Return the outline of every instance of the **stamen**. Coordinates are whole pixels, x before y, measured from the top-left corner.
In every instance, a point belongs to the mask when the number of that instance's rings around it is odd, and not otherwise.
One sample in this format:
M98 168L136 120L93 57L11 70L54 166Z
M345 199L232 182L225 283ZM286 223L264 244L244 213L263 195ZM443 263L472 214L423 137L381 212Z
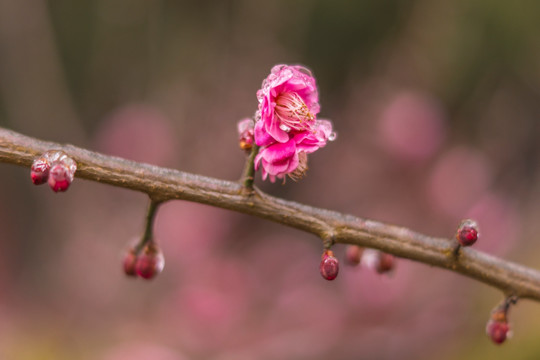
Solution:
M299 95L294 92L286 92L277 96L276 101L275 113L282 127L292 129L299 131L306 130L312 130L315 118L313 114L311 114L307 106Z

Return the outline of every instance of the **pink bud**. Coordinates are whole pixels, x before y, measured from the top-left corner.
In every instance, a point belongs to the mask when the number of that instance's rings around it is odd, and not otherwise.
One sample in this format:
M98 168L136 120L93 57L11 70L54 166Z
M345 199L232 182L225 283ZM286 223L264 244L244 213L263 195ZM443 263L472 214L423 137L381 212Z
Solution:
M345 259L347 264L352 266L356 266L360 263L363 251L364 250L360 247L356 245L350 245L346 247Z
M322 256L322 259L320 265L320 272L322 277L327 280L334 280L337 276L339 272L339 262L337 258L336 258L331 250L325 250Z
M138 276L147 279L151 279L160 273L161 273L164 267L164 258L163 254L160 249L154 241L147 243L137 258L135 266L135 270Z
M237 127L238 132L239 136L239 144L240 148L246 151L250 151L253 146L254 140L254 121L250 118L246 118L238 122Z
M41 156L41 157L35 159L31 167L31 177L33 184L38 185L44 184L48 180L50 165L46 157Z
M375 266L375 270L380 274L388 272L393 270L395 266L395 258L393 255L381 252L380 253L379 251L377 260Z
M462 221L457 231L456 236L457 241L463 246L471 246L477 241L479 236L478 227L475 221L468 219Z
M61 191L66 191L73 180L77 165L75 161L64 152L60 150L51 150L44 153L38 158L34 162L31 168L31 176L33 183L37 185L48 182L52 190L56 192Z
M487 324L486 329L486 333L491 339L495 344L502 344L507 338L509 333L510 327L506 321L499 321L490 319Z
M55 192L62 192L66 191L69 187L73 179L70 175L68 167L61 163L55 163L51 168L49 174L48 183L51 189Z
M125 274L129 276L136 276L136 268L137 256L136 252L134 248L131 248L126 254L123 261L123 269Z

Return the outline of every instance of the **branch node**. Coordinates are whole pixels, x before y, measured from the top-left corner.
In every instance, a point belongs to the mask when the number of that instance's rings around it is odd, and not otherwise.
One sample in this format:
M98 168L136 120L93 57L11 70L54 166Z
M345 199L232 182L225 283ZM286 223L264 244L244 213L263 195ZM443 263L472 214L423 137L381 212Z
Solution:
M325 233L327 234L322 235L323 246L325 250L328 250L336 243L334 235L330 233Z
M457 261L462 253L461 251L462 245L456 242L452 252L452 257Z

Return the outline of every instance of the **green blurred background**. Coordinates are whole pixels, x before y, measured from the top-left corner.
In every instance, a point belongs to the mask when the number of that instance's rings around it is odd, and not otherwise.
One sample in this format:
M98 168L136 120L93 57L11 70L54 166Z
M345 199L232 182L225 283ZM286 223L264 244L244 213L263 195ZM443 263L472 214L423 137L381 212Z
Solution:
M321 117L332 119L339 139L311 156L307 179L286 185L255 182L266 191L285 198L408 227L430 235L451 237L462 218L475 217L481 228L480 250L538 268L540 211L540 1L460 0L264 1L161 1L155 0L35 1L0 0L0 125L42 139L70 143L109 154L230 180L238 179L245 156L237 147L236 121L256 111L256 91L272 66L281 63L307 65L317 78L322 108ZM155 233L167 257L165 271L152 283L124 278L120 267L123 249L141 233L147 199L143 195L77 179L66 194L54 194L45 187L32 187L27 169L1 165L0 208L0 357L7 360L38 359L168 360L175 359L540 359L540 305L523 300L510 313L515 336L498 348L483 333L491 309L502 299L498 291L452 273L401 260L392 276L378 276L369 267L343 268L336 282L325 282L317 272L322 245L313 236L254 218L196 204L177 202L165 204L158 214ZM342 258L344 248L336 246L336 253Z

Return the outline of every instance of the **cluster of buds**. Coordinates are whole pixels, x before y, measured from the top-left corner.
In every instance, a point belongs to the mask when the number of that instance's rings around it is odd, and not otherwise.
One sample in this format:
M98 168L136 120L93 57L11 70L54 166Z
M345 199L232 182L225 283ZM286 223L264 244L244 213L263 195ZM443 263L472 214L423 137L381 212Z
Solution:
M59 150L53 150L43 153L42 155L35 159L31 167L31 176L32 182L36 185L40 185L47 182L52 190L55 192L62 192L67 190L74 178L77 167L76 162L64 152Z
M363 262L366 264L364 265L380 274L388 273L394 270L395 266L395 257L390 254L384 253L380 251L371 249L365 249L356 245L350 245L346 247L345 256L345 264L352 266L356 266ZM339 262L332 251L327 249L322 254L320 265L320 272L322 277L327 280L334 280L337 276L339 272Z
M495 344L502 344L506 339L510 337L510 325L508 324L507 317L510 305L516 302L517 299L514 297L507 298L492 311L490 319L486 326L486 333Z
M162 272L165 263L163 254L161 250L158 246L155 241L151 240L142 247L136 246L128 250L128 251L124 258L123 265L123 269L126 275L131 276L137 276L148 280L153 278L157 275Z
M356 245L350 245L346 247L345 258L347 264L353 266L357 266L363 261L366 267L376 271L378 274L388 273L394 270L395 266L395 258L393 255L376 250L370 249L365 249Z

